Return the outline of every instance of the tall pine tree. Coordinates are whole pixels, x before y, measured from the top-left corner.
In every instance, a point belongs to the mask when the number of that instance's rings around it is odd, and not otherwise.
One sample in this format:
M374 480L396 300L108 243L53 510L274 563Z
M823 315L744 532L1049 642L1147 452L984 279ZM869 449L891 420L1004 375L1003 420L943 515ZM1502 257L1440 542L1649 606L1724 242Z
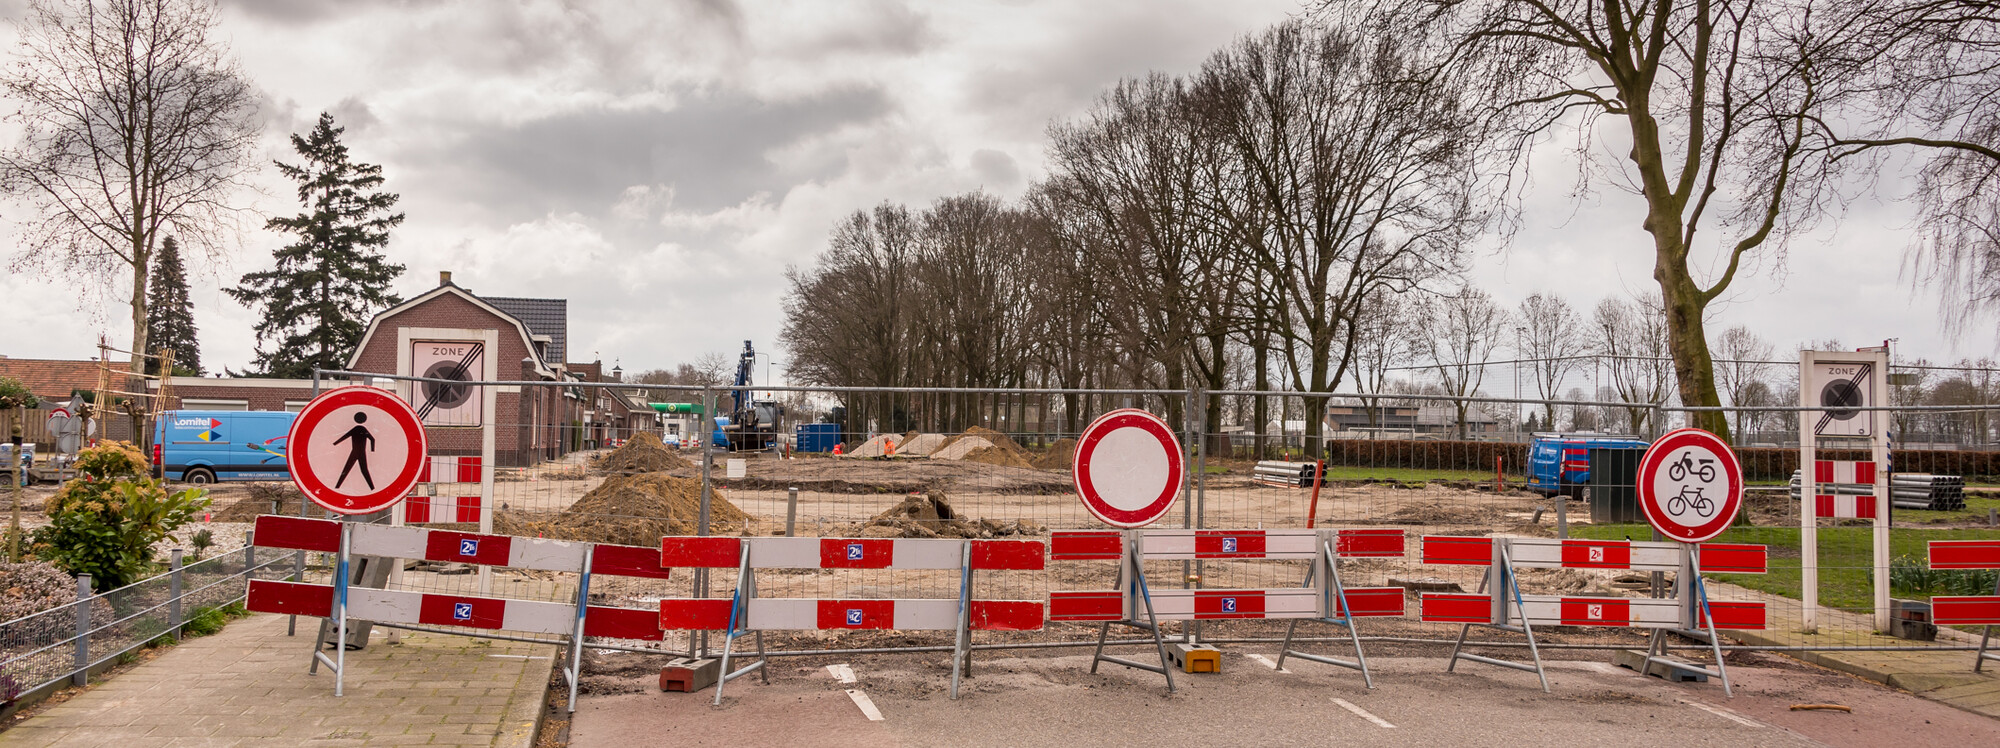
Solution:
M230 295L250 308L262 307L263 317L255 327L259 350L253 367L266 377L307 378L314 368L341 369L357 344L371 314L400 301L388 288L405 267L387 262L381 251L389 241L389 230L404 221L404 214L391 211L400 196L379 191L384 180L379 165L352 162L330 114L323 112L308 137L291 136L293 147L306 161L298 166L276 163L282 174L298 182L298 198L307 211L293 217L269 219L266 228L296 234L295 242L274 251L275 269L246 274Z
M155 258L148 289L147 340L150 347L171 349L174 356L174 375L198 375L202 373L197 329L193 316L187 281L176 238L169 236L164 239ZM159 359L150 359L147 368L149 374L159 374Z

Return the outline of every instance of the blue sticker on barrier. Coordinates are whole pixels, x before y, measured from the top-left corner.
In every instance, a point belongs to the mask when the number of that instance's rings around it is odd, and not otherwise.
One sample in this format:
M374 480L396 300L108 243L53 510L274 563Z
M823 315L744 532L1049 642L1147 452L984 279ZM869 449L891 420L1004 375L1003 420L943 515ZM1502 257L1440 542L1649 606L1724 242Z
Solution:
M851 543L847 545L847 560L863 560L863 545L858 543Z
M478 539L461 539L459 546L459 554L463 556L474 556L478 554Z
M463 621L471 619L473 614L473 605L470 603L454 603L453 610L453 615L454 619Z
M1222 598L1221 610L1225 613L1233 613L1237 612L1237 603L1236 598Z
M1224 537L1222 544L1222 553L1236 553L1238 548L1237 539L1233 537Z
M847 625L861 625L863 622L863 609L848 609L846 613L846 621Z

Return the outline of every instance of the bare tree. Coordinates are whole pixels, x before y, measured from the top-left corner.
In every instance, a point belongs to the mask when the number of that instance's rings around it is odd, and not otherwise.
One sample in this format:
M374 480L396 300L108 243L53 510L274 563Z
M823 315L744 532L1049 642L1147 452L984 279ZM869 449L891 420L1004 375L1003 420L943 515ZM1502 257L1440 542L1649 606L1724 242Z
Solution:
M1543 399L1547 423L1554 424L1556 416L1554 400L1559 397L1565 377L1583 367L1583 360L1580 356L1585 341L1579 316L1569 304L1559 296L1537 292L1522 301L1517 310L1517 320L1522 328L1522 348L1518 357L1529 360L1515 365L1527 367L1534 379L1539 395Z
M1446 394L1462 398L1477 395L1488 363L1504 337L1507 315L1486 293L1474 288L1467 288L1454 295L1427 300L1422 310L1423 330L1418 337L1423 343ZM1470 402L1460 399L1453 401L1460 439L1468 437L1467 418Z
M1592 319L1597 335L1597 349L1610 376L1613 390L1618 400L1631 406L1624 408L1629 428L1634 434L1645 435L1658 406L1667 398L1673 373L1667 354L1668 348L1666 316L1657 296L1649 294L1635 301L1628 301L1614 297L1603 300L1594 310Z
M156 247L169 234L183 246L218 256L234 225L234 211L226 202L252 164L251 152L258 134L255 95L215 34L218 10L207 0L33 0L21 31L17 65L0 78L0 85L21 106L13 118L22 128L21 141L0 154L0 187L28 204L31 211L13 267L47 273L74 272L91 278L128 281L132 329L132 371L144 371L141 352L147 350L147 281Z
M1357 330L1354 347L1354 360L1357 388L1363 393L1383 393L1387 391L1389 372L1412 360L1422 346L1416 339L1417 321L1413 317L1420 312L1421 305L1403 295L1380 290L1378 298L1368 305L1369 312L1354 323ZM1380 427L1379 399L1364 398L1371 427Z
M1751 400L1758 397L1769 398L1770 389L1763 380L1773 365L1768 363L1774 354L1773 346L1745 325L1737 325L1726 329L1714 347L1722 357L1716 368L1718 382L1732 406L1740 408L1757 406ZM1737 409L1735 431L1742 432L1755 414Z
M1419 34L1412 26L1434 32L1457 52L1446 73L1464 87L1490 95L1488 112L1505 120L1518 172L1524 174L1534 147L1556 131L1574 133L1576 157L1587 165L1582 182L1593 172L1644 198L1652 272L1661 294L1679 399L1691 406L1720 405L1704 324L1705 309L1761 258L1781 260L1787 238L1808 227L1838 203L1846 169L1863 161L1837 158L1838 135L1814 123L1842 121L1872 127L1870 71L1887 38L1872 18L1876 3L1862 0L1787 1L1721 0L1603 3L1584 0L1385 0L1384 33ZM1696 412L1693 423L1727 436L1727 422L1720 412ZM1615 156L1592 140L1606 128L1622 143Z

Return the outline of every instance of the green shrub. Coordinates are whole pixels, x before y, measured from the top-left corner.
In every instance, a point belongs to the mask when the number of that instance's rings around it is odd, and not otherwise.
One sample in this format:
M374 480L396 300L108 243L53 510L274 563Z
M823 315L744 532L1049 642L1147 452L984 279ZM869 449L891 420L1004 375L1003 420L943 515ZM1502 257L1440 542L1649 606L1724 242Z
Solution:
M110 442L81 452L77 462L78 477L64 484L44 506L51 522L32 533L33 554L72 574L91 573L94 588L103 592L146 577L157 570L151 547L199 515L210 502L203 488L169 492L161 482L147 477L148 467L144 456L128 442Z
M1890 579L1892 589L1898 592L1928 595L1974 596L1995 594L1996 578L2000 578L2000 570L1947 570L1930 569L1923 559L1902 554L1891 560Z

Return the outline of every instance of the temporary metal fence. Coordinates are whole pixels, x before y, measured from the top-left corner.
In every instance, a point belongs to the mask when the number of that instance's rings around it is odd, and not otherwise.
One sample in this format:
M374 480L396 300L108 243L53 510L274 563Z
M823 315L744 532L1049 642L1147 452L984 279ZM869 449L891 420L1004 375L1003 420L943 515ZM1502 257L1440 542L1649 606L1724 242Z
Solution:
M100 593L93 593L91 575L79 575L76 585L77 600L0 624L0 685L14 701L34 699L68 685L84 686L91 675L110 667L127 654L163 637L180 638L189 622L243 600L249 578L280 578L292 567L293 554L270 554L260 559L254 547L248 546L239 551L231 551L183 566L180 550L171 551L168 572Z
M438 457L479 457L478 468L421 486L422 522L400 506L391 520L530 536L646 545L662 535L1045 538L1050 530L1098 527L1076 498L1067 467L1076 434L1097 415L1122 407L1145 408L1177 424L1188 459L1181 504L1157 528L1383 527L1404 529L1412 538L1406 558L1351 560L1341 567L1350 585L1473 590L1474 571L1422 565L1416 555L1416 536L1509 534L1643 540L1653 536L1643 521L1598 521L1597 512L1637 490L1630 479L1604 473L1548 491L1529 488L1528 443L1485 438L1474 426L1496 411L1595 409L1625 417L1623 427L1604 431L1647 439L1694 421L1704 409L1625 403L1254 391L840 387L756 387L753 397L786 406L774 451L734 452L709 447L716 416L734 410L730 389L604 382L460 381L323 371L328 386L351 379L394 387L433 385L499 388L498 405L482 425L426 427ZM1848 520L1823 520L1819 532L1821 593L1817 632L1803 632L1798 545L1800 504L1786 493L1799 451L1783 447L1737 448L1748 482L1743 523L1722 540L1771 545L1772 570L1761 577L1709 575L1714 600L1765 602L1770 616L1765 630L1724 634L1743 642L1724 650L1970 649L1970 637L1946 628L1930 643L1886 637L1874 630L1870 527ZM1987 520L2000 498L2000 454L1955 450L1898 450L1897 471L1963 475L1967 507L1959 511L1896 510L1892 558L1921 567L1924 540L2000 537ZM691 403L701 408L674 418L672 461L625 470L602 460L635 433L629 420L527 412L521 402L597 402L607 389L631 400ZM916 598L956 596L956 576L922 571L820 571L762 575L763 595L808 598ZM575 596L575 575L420 564L398 569L389 584L397 589L560 602ZM1301 584L1295 565L1238 560L1171 562L1147 574L1194 587L1262 589ZM722 596L735 586L734 569L713 569L662 579L597 580L591 598L632 608L665 598ZM1101 588L1114 573L1109 563L981 575L975 595L985 599L1043 599L1052 591ZM1670 579L1561 569L1523 571L1521 582L1545 593L1643 597ZM1403 646L1450 645L1457 630L1412 616L1362 622L1362 640ZM972 649L1095 645L1092 627L1053 624L1043 633L982 636ZM1318 488L1260 486L1251 476L1260 457L1324 463ZM1275 642L1277 630L1260 622L1192 623L1179 635L1211 642ZM1628 648L1644 641L1638 633L1564 628L1547 641L1550 650ZM937 651L945 642L827 648L822 638L774 639L771 655L877 651ZM795 426L830 421L843 455L797 451ZM1896 597L1921 601L1953 584L1944 574L1896 574ZM662 643L592 640L589 647L704 652L708 637L671 635ZM1720 409L1733 422L1783 419L1800 407ZM2000 405L1890 408L1900 416L1992 411ZM1285 429L1305 413L1324 428ZM661 420L642 418L643 428L667 431Z

